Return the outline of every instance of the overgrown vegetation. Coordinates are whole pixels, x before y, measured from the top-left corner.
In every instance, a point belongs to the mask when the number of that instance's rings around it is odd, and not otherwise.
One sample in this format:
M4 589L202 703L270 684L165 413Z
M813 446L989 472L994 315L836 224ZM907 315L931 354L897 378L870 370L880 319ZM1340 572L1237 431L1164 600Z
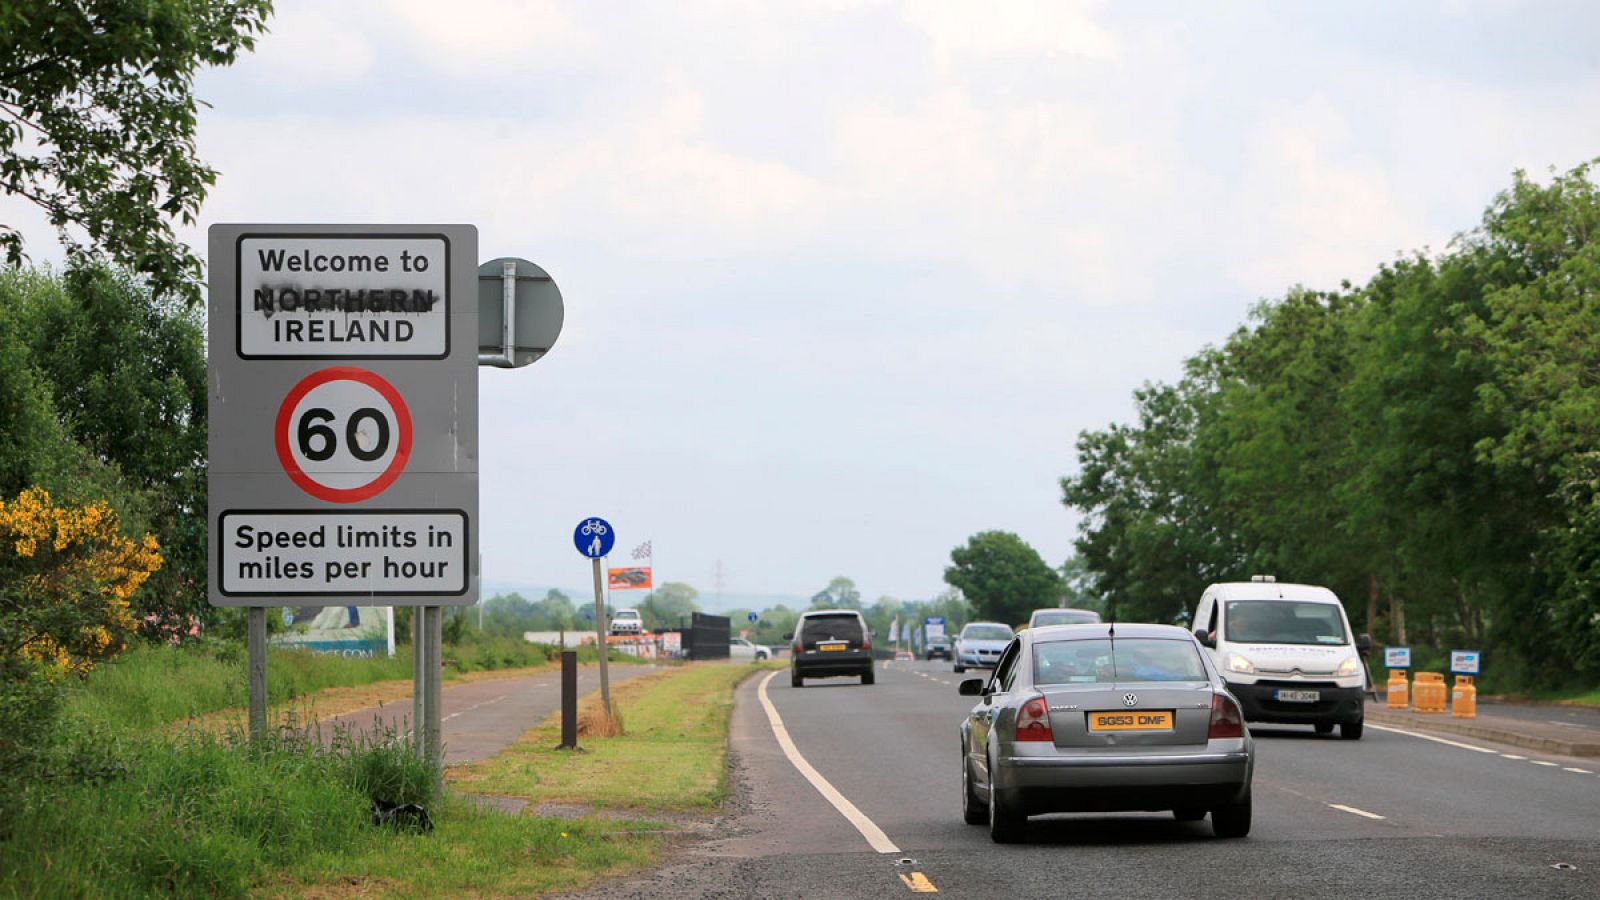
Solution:
M1063 480L1065 503L1086 513L1076 548L1118 618L1173 621L1190 609L1207 583L1263 573L1330 586L1350 604L1353 622L1376 639L1436 652L1463 646L1484 650L1486 683L1500 688L1592 684L1600 674L1600 257L1600 193L1586 164L1541 184L1519 172L1473 231L1459 237L1445 253L1415 253L1383 266L1367 283L1325 292L1297 289L1261 305L1226 343L1193 356L1177 384L1149 384L1136 392L1137 421L1083 433L1077 442L1078 472Z

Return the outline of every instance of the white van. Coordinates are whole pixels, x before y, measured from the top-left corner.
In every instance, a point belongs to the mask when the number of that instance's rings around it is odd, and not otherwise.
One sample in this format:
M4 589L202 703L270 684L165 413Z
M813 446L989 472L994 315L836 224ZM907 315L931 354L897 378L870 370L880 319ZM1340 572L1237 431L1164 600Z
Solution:
M1338 724L1342 739L1358 740L1363 732L1366 673L1361 656L1371 645L1368 635L1354 636L1341 602L1333 592L1321 586L1277 583L1272 576L1254 576L1250 582L1213 584L1205 590L1192 619L1196 636L1206 647L1249 722L1313 724L1319 734L1327 734Z

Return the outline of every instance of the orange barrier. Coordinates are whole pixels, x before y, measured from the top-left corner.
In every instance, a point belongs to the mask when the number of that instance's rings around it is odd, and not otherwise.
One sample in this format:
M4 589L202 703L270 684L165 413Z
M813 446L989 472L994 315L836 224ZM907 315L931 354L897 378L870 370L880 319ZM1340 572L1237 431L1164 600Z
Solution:
M1441 713L1445 711L1447 700L1447 692L1442 673L1419 672L1415 674L1412 689L1412 699L1414 711L1426 713Z
M1386 707L1390 709L1406 709L1409 704L1409 690L1408 671L1404 669L1394 669L1389 672L1386 696Z
M1452 693L1451 712L1452 716L1458 718L1476 718L1476 690L1473 677L1465 675L1456 675Z

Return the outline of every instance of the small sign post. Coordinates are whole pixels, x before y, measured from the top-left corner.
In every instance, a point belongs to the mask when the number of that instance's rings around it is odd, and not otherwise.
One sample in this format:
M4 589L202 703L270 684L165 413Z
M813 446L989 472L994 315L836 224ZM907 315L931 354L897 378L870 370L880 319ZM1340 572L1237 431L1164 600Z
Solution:
M1407 669L1411 667L1411 647L1385 647L1385 664L1387 669Z
M605 520L593 516L580 522L574 531L574 545L580 554L592 561L597 645L600 670L602 700L608 719L614 716L609 690L607 624L604 610L602 564L615 542L615 532Z
M1480 675L1481 663L1481 656L1478 650L1452 650L1450 658L1450 669L1453 674L1475 676Z

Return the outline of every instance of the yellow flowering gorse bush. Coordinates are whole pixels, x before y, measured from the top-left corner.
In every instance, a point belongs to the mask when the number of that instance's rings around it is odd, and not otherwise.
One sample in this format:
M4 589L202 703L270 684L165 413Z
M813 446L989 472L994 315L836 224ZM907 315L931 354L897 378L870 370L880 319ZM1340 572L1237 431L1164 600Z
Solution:
M146 533L138 542L120 535L115 512L103 501L81 505L57 505L43 488L29 488L9 502L0 499L0 596L11 609L0 608L0 624L9 652L41 663L48 677L86 673L98 661L120 652L135 624L128 600L163 562L155 537Z

